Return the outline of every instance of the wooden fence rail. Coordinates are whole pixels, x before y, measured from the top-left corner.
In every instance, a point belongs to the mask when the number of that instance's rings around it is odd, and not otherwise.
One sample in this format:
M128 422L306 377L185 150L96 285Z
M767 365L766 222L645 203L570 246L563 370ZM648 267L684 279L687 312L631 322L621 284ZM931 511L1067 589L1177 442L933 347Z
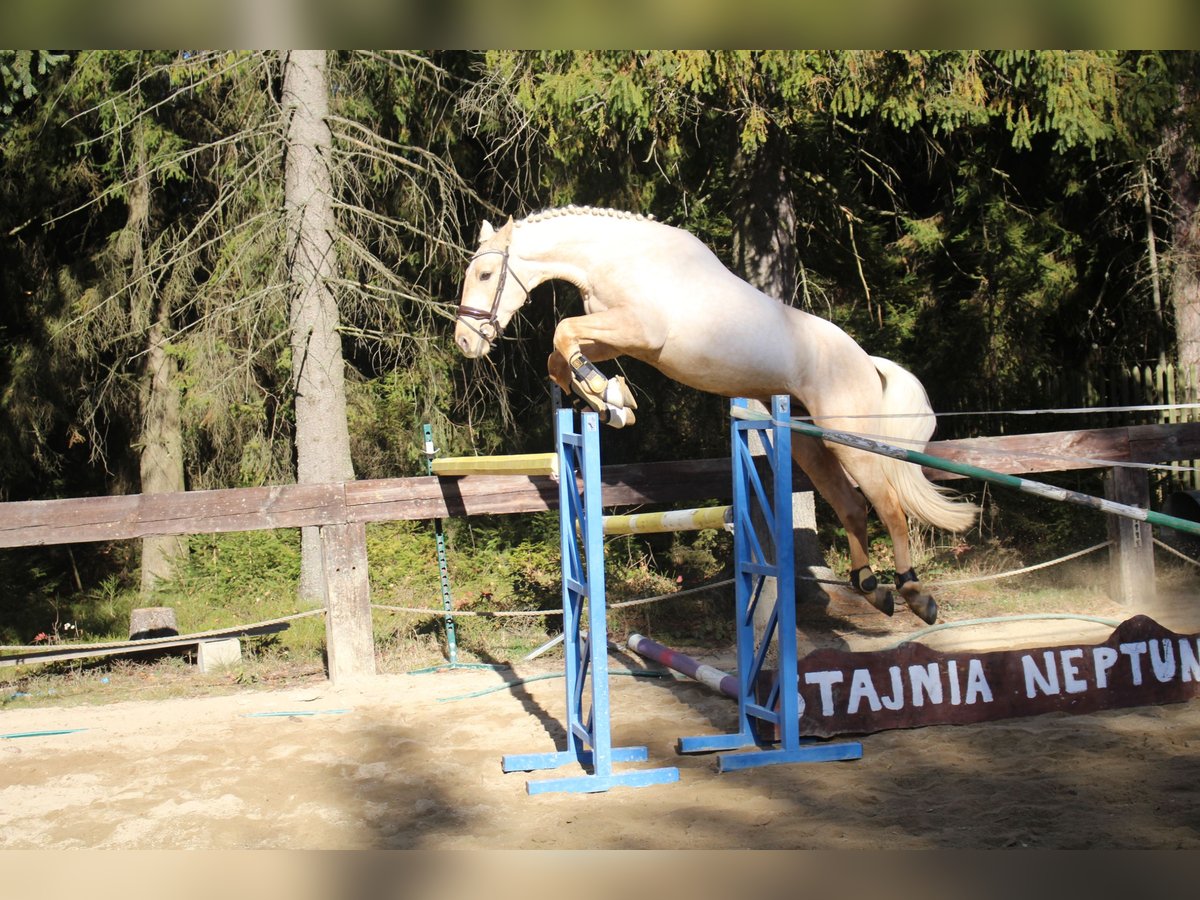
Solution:
M557 486L545 476L471 475L456 477L429 476L324 484L0 503L0 548L139 538L159 534L193 534L313 526L321 527L327 582L327 636L331 679L374 674L366 566L365 523L545 511L557 507ZM1200 458L1200 421L931 442L927 453L1013 475L1106 467L1114 473L1107 479L1109 499L1146 506L1150 495L1145 471L1113 468L1114 463L1162 463ZM730 460L723 458L610 466L603 468L603 502L606 507L729 499L731 491ZM1153 558L1148 526L1114 525L1114 594L1126 603L1134 590L1143 599L1153 588ZM796 471L795 490L812 489L806 478ZM957 477L945 472L926 470L935 481Z

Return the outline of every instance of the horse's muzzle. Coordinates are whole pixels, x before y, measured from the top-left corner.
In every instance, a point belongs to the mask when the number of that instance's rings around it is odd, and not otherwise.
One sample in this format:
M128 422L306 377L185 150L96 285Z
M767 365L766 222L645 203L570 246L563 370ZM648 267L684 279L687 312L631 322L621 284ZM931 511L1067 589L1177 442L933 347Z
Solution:
M455 343L465 357L470 358L479 358L485 356L491 349L491 342L475 330L464 326L460 323L456 328Z

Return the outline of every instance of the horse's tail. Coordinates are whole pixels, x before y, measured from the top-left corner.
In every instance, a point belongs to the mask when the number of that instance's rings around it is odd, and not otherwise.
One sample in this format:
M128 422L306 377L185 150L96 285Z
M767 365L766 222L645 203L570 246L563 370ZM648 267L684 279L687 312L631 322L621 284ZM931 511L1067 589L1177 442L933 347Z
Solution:
M922 450L933 433L936 421L925 390L915 376L895 363L879 357L871 357L883 383L883 417L875 430L884 441L890 440L907 449ZM953 532L965 531L974 524L979 510L970 501L950 499L952 492L929 482L918 465L889 457L882 457L889 481L895 490L906 513L936 527Z

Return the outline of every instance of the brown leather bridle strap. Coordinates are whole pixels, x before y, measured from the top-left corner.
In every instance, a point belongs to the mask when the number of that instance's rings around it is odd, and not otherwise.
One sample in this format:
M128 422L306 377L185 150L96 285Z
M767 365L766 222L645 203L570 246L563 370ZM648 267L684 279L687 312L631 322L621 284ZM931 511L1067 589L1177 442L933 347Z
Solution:
M503 329L498 320L498 311L507 278L510 272L514 280L523 291L527 300L530 292L509 265L509 249L501 250L483 250L472 257L471 262L483 255L499 254L503 257L496 288L493 297L490 309L484 310L460 305L457 312L457 319L481 337L491 346L500 338ZM471 324L470 319L482 320L482 324L477 327ZM492 333L487 333L485 327Z

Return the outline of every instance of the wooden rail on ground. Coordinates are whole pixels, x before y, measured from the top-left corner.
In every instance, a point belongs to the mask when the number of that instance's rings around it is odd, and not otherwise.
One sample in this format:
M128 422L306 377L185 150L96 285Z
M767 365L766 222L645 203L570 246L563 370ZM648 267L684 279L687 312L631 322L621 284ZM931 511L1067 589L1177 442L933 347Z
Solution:
M471 475L452 477L429 476L337 483L0 503L0 548L139 538L150 535L211 533L309 526L320 526L326 561L329 613L327 620L331 678L372 672L369 595L365 589L365 523L544 511L557 507L557 486L547 476ZM1149 482L1144 471L1113 467L1111 463L1157 463L1200 458L1200 423L1180 423L931 442L926 452L1011 475L1096 468L1109 468L1106 493L1111 500L1147 506ZM729 499L731 491L730 460L723 458L608 466L603 469L603 503L608 507ZM1125 601L1153 590L1153 553L1148 524L1118 519L1109 528L1117 542L1113 552L1114 596ZM795 472L795 490L812 489L805 477ZM930 478L944 481L957 476L927 469Z

